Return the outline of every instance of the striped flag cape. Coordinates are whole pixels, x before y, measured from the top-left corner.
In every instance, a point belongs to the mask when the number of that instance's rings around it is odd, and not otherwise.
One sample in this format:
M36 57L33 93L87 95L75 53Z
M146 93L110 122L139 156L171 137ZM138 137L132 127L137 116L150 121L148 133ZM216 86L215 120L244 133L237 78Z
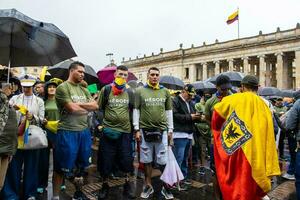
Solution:
M236 94L223 98L221 102L215 105L212 120L212 127L214 139L214 156L217 176L224 200L259 200L271 190L271 182L270 177L280 174L279 162L275 142L273 124L271 111L262 98L251 92L245 92Z
M239 12L237 9L237 11L230 15L227 20L226 22L228 25L239 19Z

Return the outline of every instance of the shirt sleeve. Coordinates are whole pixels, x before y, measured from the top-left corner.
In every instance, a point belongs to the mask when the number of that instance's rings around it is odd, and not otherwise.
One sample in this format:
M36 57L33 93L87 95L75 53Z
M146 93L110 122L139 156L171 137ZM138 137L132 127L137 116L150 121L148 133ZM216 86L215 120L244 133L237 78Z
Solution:
M66 103L72 102L72 100L70 96L70 93L68 92L66 87L64 86L66 85L60 85L59 87L58 85L55 96L57 104L61 106L61 108L62 106L63 108Z
M211 110L210 106L211 102L210 104L211 100L208 100L205 104L204 111L204 115L205 115L207 119L211 119Z
M172 104L172 99L169 91L167 89L166 91L166 97L165 110L172 110L172 106L173 102Z
M106 87L103 87L99 93L98 100L99 109L102 109L102 106L104 98L104 88Z
M141 92L140 94L140 89L138 89L137 91L136 89L134 104L134 109L138 109L139 111L141 104L140 96Z

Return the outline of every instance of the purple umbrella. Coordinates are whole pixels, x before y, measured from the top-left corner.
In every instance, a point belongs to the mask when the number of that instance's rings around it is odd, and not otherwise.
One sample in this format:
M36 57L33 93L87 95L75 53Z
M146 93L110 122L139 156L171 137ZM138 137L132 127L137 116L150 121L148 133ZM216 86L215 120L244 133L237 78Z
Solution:
M112 83L114 80L114 74L116 70L117 66L106 66L106 67L98 71L97 74L99 80L102 85L103 83L103 85ZM136 76L133 73L129 72L129 75L127 81L136 80L137 80Z

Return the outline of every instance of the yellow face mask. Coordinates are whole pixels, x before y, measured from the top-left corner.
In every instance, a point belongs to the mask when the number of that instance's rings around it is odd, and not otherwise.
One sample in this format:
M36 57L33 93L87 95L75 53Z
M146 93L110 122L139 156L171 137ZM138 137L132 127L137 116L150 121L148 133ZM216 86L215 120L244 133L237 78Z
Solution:
M117 77L115 79L115 83L120 86L125 84L126 82L127 81L123 78Z

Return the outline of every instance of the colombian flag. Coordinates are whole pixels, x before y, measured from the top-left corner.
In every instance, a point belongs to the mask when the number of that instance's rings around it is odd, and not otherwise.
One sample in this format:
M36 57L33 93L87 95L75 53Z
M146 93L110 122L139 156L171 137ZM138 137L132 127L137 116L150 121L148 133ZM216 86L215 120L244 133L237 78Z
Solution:
M229 24L233 23L234 21L238 20L239 16L239 12L237 9L237 11L230 15L227 20L226 23Z
M221 102L215 105L212 120L212 127L214 139L214 156L217 176L224 200L259 200L271 190L271 183L270 176L280 175L280 171L275 142L272 115L269 108L261 98L252 92L245 92L236 94L223 98Z

